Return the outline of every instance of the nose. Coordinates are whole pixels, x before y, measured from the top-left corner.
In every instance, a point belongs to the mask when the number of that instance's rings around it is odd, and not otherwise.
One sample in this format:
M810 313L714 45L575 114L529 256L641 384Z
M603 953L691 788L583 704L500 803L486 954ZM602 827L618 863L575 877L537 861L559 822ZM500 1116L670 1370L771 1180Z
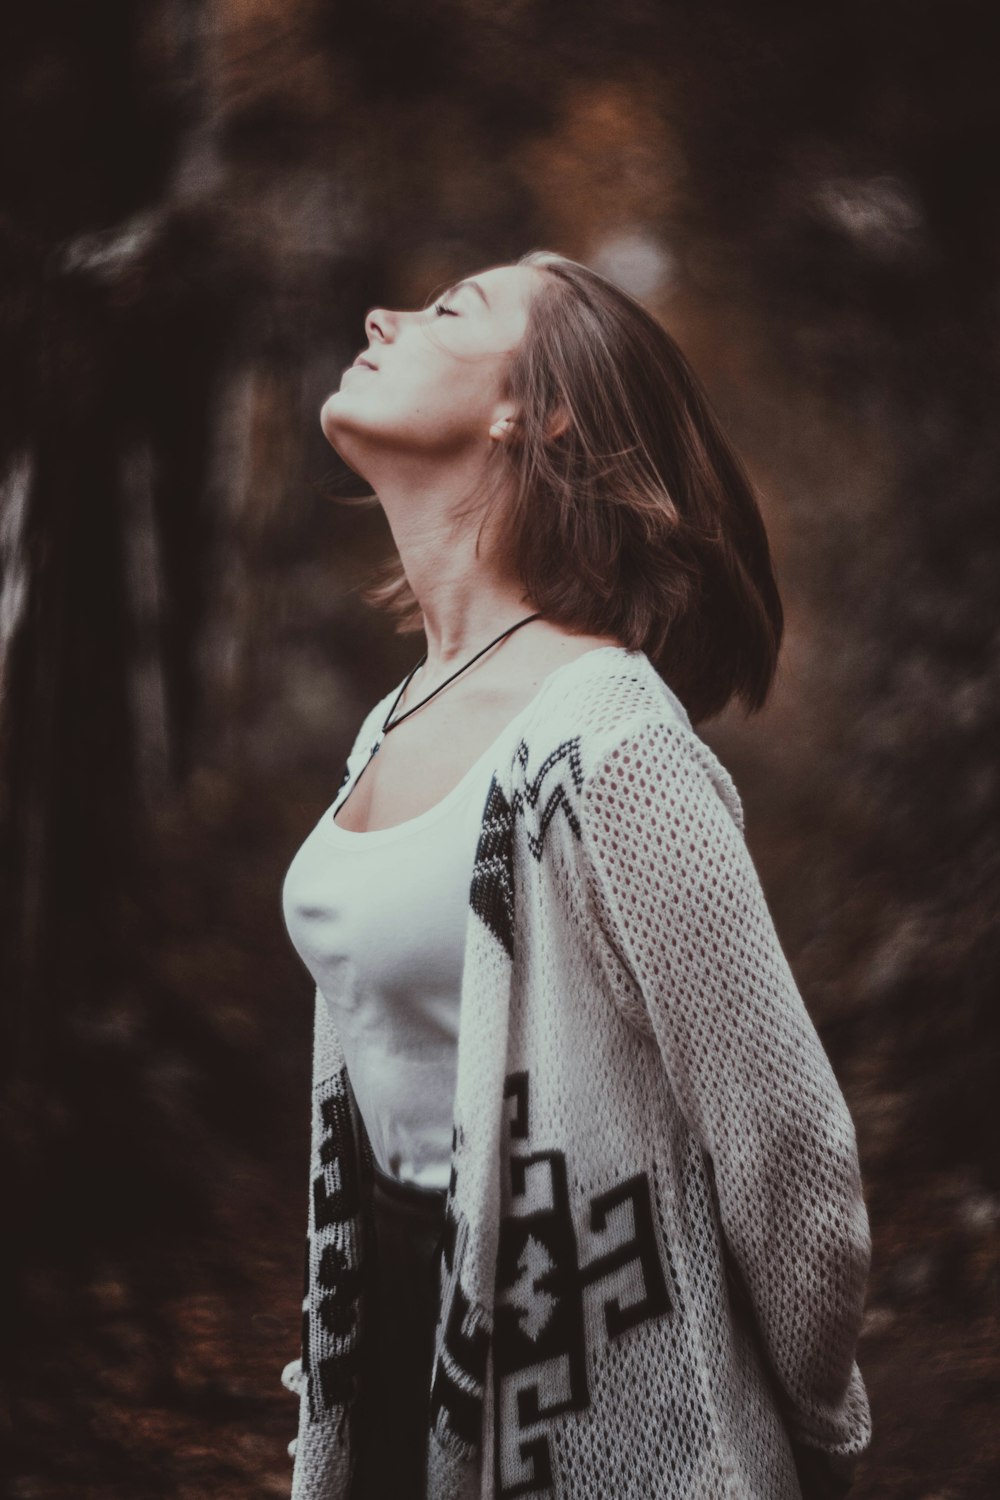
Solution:
M391 335L394 328L395 315L388 310L376 307L370 310L366 316L364 326L370 345L376 341L386 342Z

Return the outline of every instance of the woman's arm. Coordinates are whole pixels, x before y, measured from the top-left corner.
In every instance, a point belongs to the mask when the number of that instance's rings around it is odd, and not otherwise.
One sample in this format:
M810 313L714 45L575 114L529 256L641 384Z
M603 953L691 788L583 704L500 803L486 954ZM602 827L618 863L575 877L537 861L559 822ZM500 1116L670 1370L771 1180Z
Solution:
M805 1008L780 943L740 826L710 774L702 743L683 725L658 722L637 728L608 750L583 793L582 834L598 918L640 988L671 1087L689 1126L711 1159L726 1246L745 1288L766 1360L778 1386L806 1497L842 1494L871 1435L868 1399L855 1359L871 1251L853 1122L825 1051Z

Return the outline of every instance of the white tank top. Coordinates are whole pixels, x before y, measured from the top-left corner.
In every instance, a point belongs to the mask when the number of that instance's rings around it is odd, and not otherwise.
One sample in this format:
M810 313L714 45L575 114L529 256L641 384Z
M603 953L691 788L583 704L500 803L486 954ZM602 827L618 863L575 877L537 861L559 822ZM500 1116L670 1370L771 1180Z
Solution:
M462 971L474 856L497 747L495 741L443 799L421 815L389 828L361 833L340 828L333 818L354 783L345 786L295 854L282 886L282 908L289 937L331 1009L357 1103L379 1166L398 1179L426 1186L448 1187L450 1169Z

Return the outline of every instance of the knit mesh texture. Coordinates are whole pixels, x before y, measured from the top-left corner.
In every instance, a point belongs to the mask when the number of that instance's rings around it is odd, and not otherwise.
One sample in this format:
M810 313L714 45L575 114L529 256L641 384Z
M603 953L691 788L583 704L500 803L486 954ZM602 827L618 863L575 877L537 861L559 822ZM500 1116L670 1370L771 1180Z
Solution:
M502 1500L519 1494L565 1500L827 1500L843 1493L872 1433L867 1398L855 1357L871 1249L852 1119L781 947L743 833L742 806L732 781L641 652L593 651L553 678L510 742L498 746L497 770L486 806L470 894L445 1257L442 1263L427 1471L427 1500ZM301 1397L294 1500L348 1500L344 1413ZM307 1328L323 1326L321 1263L314 1253L305 1305ZM388 699L370 713L352 754L356 768ZM314 1142L313 1163L338 1174L328 1146Z

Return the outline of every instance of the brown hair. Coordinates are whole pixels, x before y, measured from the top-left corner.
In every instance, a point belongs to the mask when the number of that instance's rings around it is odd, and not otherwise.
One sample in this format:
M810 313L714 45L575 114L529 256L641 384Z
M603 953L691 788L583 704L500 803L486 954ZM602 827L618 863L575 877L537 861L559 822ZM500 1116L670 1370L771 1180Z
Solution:
M482 529L492 518L500 557L522 584L530 607L580 633L611 636L645 653L697 722L720 712L736 696L751 713L763 707L774 677L783 630L783 612L754 485L724 432L704 388L672 337L637 301L599 273L553 252L532 251L515 262L547 272L531 303L525 336L508 363L503 398L514 402L519 415L511 437L490 444L483 486L461 514L480 514ZM362 590L363 599L394 614L399 634L421 629L422 615L396 556Z

